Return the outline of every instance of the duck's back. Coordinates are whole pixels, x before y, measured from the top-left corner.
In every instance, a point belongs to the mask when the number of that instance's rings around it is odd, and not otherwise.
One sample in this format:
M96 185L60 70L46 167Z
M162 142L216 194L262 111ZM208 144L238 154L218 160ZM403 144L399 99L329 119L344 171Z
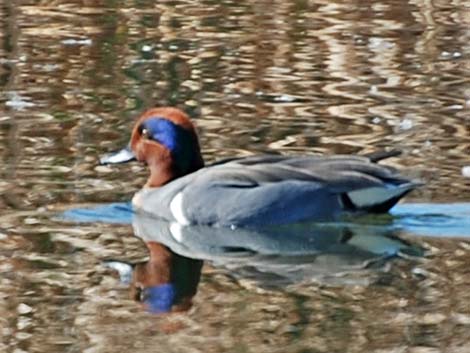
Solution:
M364 211L371 212L386 212L403 196L419 184L398 175L393 169L373 163L369 158L356 156L341 156L323 157L317 156L297 157L275 156L256 156L222 161L175 180L161 187L143 189L134 197L134 205L138 210L182 224L203 224L219 226L260 226L280 224L311 220L334 220L344 212Z

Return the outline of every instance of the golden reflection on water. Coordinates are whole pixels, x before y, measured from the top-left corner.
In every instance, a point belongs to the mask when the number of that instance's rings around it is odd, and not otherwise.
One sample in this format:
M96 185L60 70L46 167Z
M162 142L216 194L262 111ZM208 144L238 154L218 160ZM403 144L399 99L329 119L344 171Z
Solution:
M265 151L280 151L284 153L362 153L383 148L399 148L405 152L404 158L394 163L410 167L412 173L428 181L428 186L414 196L426 201L468 199L468 180L461 177L461 168L468 164L470 91L468 59L468 18L463 4L449 7L419 2L388 2L375 4L298 1L269 3L273 10L266 13L264 3L249 4L184 2L143 3L140 7L89 3L76 6L72 3L45 4L13 3L3 6L4 47L2 51L3 91L0 98L5 108L1 118L3 147L11 174L21 173L22 168L32 176L31 166L39 164L45 177L49 176L51 166L70 186L59 185L60 191L51 195L51 183L40 186L47 197L41 201L25 196L24 183L11 175L2 184L13 207L39 206L56 201L96 201L96 190L89 198L86 191L99 183L100 199L111 199L105 188L113 189L119 181L128 182L134 179L103 170L96 172L93 157L124 142L133 118L146 107L167 104L182 106L197 119L207 159Z
M138 262L146 259L145 247L131 232L129 226L50 224L48 213L24 212L15 218L5 216L1 218L2 226L12 222L15 226L2 235L0 300L2 340L4 351L14 347L30 352L80 350L103 352L119 350L154 351L155 347L173 352L189 350L198 351L278 351L361 352L365 351L380 352L396 351L415 352L464 352L468 350L470 318L467 269L469 265L470 246L468 242L433 239L415 239L429 252L425 259L396 259L383 271L357 277L348 285L310 281L272 289L260 287L253 280L236 279L230 271L206 264L193 306L189 312L158 316L148 314L132 300L127 286L120 284L115 274L102 265L104 258Z
M468 241L421 240L431 251L431 255L419 265L402 260L395 262L385 284L347 287L300 284L286 291L265 291L252 284L234 281L225 270L208 266L204 268L200 289L189 314L155 318L142 313L113 275L99 264L106 258L143 259L146 250L125 226L65 226L50 220L48 210L77 203L125 200L145 181L145 171L140 165L113 168L96 165L98 156L125 143L135 115L153 105L176 105L188 111L196 119L207 159L261 152L304 153L364 153L384 148L403 149L404 157L390 162L427 181L427 186L411 196L423 202L469 200L470 181L461 176L462 167L470 164L470 10L466 1L351 1L158 1L122 2L90 1L15 1L0 4L0 96L1 214L0 350L11 352L116 351L153 351L156 346L166 351L191 351L390 352L470 352L467 267L469 255Z

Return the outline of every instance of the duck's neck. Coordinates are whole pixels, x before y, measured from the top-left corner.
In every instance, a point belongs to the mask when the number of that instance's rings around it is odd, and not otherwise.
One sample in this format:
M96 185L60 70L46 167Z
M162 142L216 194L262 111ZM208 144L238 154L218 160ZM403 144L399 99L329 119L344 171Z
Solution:
M151 165L149 162L150 175L145 186L148 187L159 187L175 179L173 170L170 165L163 166L159 165Z
M198 155L188 169L184 171L180 171L174 164L170 163L162 163L162 161L158 161L152 160L147 162L150 170L150 175L145 187L159 187L164 185L176 179L185 175L190 174L204 167L204 162L201 156Z

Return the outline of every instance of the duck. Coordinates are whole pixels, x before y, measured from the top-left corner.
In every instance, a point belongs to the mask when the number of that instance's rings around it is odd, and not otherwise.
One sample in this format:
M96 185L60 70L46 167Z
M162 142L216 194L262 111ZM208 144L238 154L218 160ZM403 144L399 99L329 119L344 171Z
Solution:
M404 176L394 168L378 163L382 160L399 155L400 151L382 151L365 155L258 155L228 158L206 165L202 156L199 140L195 126L187 114L178 108L170 107L157 107L145 111L137 120L132 130L129 144L118 152L106 155L100 159L100 164L115 164L136 160L147 165L150 172L147 182L142 189L135 194L132 200L133 211L163 219L181 226L201 225L217 227L263 227L305 222L337 221L346 215L378 214L386 213L406 195L424 183Z

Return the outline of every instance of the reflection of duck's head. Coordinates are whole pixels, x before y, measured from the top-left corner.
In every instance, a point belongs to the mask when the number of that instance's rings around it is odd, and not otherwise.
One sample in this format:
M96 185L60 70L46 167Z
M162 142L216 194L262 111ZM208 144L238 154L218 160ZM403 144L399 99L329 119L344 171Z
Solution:
M202 261L190 259L176 254L172 252L165 246L156 242L148 242L146 244L150 252L150 257L149 261L135 265L131 288L131 294L134 299L141 301L149 312L156 313L161 313L173 311L184 311L189 309L192 305L192 298L196 294L201 272Z

